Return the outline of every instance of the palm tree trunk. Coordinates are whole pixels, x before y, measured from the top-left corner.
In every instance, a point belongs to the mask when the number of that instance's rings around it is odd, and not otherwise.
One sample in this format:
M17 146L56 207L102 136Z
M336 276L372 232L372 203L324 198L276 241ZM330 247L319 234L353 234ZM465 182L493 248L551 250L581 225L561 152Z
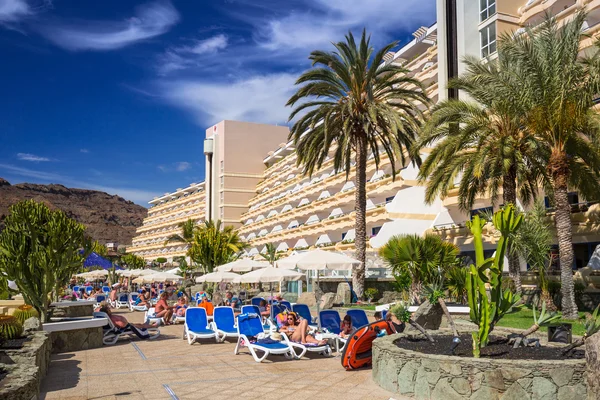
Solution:
M363 298L365 277L366 245L367 236L366 225L366 174L367 152L367 144L365 134L357 135L356 144L356 152L355 205L355 237L356 257L362 264L353 268L353 288L359 300Z
M516 206L516 168L513 164L509 169L503 179L503 195L504 205L512 204ZM509 246L507 254L508 256L508 262L509 276L514 282L516 293L520 295L522 292L522 286L520 272L520 267L519 256L511 250L511 242L509 242Z
M578 309L575 301L573 275L572 268L574 257L572 238L571 208L568 198L568 188L569 170L567 157L564 153L553 152L549 164L554 187L555 217L555 224L557 232L561 273L562 308L563 318L573 320L578 318Z
M439 297L438 302L444 313L448 321L448 323L452 331L454 337L458 337L459 335L452 317L450 314L445 302L444 299L440 298Z

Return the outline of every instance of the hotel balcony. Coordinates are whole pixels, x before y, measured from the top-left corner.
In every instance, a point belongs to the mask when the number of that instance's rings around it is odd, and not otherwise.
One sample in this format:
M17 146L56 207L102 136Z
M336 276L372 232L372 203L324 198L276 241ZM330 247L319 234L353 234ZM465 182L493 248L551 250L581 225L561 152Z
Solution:
M524 5L518 9L519 24L523 26L526 25L536 25L543 20L546 13L556 16L557 20L563 18L567 15L577 11L578 7L585 3L585 0L528 0Z
M335 186L329 186L329 190L305 192L299 193L299 195L286 198L284 203L279 204L277 208L273 208L254 218L247 219L244 226L239 229L240 234L247 235L253 232L257 235L265 228L270 232L277 225L287 226L298 220L304 220L313 215L318 215L319 219L338 216L330 214L339 209L345 214L354 209L355 188L352 180L343 184L339 183ZM401 174L393 180L391 176L387 176L380 170L374 173L366 187L369 199L367 207L385 203L386 199L393 194L404 185Z
M141 227L137 228L136 232L138 236L143 233L158 229L171 227L175 226L179 223L190 219L198 220L204 218L205 208L203 204L199 204L198 207L183 210L173 215L168 216L168 215L156 220L152 221L149 223L144 222L144 223Z

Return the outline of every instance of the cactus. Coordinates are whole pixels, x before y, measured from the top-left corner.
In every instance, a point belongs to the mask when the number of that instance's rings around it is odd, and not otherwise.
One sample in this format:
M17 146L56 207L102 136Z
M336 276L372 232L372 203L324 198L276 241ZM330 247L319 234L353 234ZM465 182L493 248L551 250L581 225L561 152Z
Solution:
M546 303L542 302L541 311L538 317L536 311L536 307L532 307L533 314L534 324L528 329L516 337L514 343L514 348L518 348L522 344L527 345L527 337L533 333L538 331L540 327L547 325L559 319L561 317L556 313L552 312L546 313Z
M39 318L39 313L30 305L23 305L19 307L13 312L13 316L22 324L24 324L26 320L32 317L36 317Z
M521 224L523 217L517 214L514 205L510 204L493 215L493 224L501 234L494 257L485 259L483 250L482 229L486 222L477 215L467 225L474 237L473 241L475 249L476 265L470 265L466 283L471 321L479 327L478 331L472 332L473 342L473 356L479 358L481 348L487 346L489 335L499 320L519 302L521 296L515 295L512 291L502 289L502 270L504 258L511 235L515 233ZM490 288L489 298L486 290L486 283Z
M23 331L23 327L21 323L13 316L7 315L0 315L0 335L3 339L8 340L14 339L20 337Z

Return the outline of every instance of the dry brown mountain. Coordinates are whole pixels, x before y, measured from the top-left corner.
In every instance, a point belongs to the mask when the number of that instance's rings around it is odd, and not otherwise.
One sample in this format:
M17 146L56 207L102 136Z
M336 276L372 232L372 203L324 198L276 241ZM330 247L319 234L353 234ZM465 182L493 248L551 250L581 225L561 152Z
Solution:
M94 190L74 189L55 184L45 185L24 183L13 185L0 177L0 230L2 222L8 213L9 206L19 201L31 199L43 202L51 208L62 210L70 217L85 225L90 236L102 243L113 242L127 245L135 235L136 228L142 225L143 218L147 217L147 209L121 197Z

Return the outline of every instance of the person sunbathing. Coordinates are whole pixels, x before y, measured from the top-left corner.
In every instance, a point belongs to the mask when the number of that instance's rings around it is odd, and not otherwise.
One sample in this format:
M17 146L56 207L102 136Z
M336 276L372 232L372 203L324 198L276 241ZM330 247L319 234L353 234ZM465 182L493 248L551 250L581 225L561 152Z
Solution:
M259 305L259 309L261 316L270 316L270 306L267 302L267 301L263 299L263 300L260 301Z
M110 307L106 303L100 307L98 311L102 312L107 314L107 315L115 326L122 329L127 328L128 325L131 325L135 327L140 329L144 329L156 327L156 325L152 324L145 323L139 324L141 323L131 323L124 317L122 315L112 314Z
M183 294L178 300L174 310L175 315L180 317L184 317L187 309L188 307L187 297Z
M312 335L308 334L309 330L308 322L304 319L300 320L299 319L296 313L292 312L287 314L287 322L279 331L286 334L292 342L298 342L302 344L309 344L324 345L328 342L324 340L319 341Z
M342 321L341 323L340 330L340 337L344 338L349 337L353 330L351 317L347 314Z
M138 297L138 301L136 301L136 305L139 306L145 306L148 308L152 307L151 306L150 299L150 295L146 288L142 288L142 290L139 296Z
M167 302L168 294L167 292L163 292L160 296L160 298L155 307L155 316L160 317L164 320L166 325L170 325L172 322L173 310L176 306L169 306Z

